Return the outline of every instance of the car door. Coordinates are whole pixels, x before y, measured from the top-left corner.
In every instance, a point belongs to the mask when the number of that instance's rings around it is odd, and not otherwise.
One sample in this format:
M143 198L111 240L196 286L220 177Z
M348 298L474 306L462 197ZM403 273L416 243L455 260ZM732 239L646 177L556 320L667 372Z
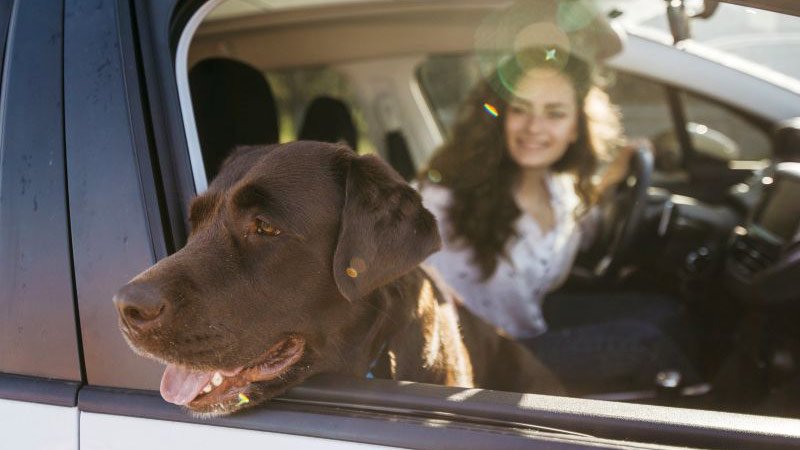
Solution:
M83 379L74 298L66 189L61 68L62 62L62 2L7 1L0 3L0 45L2 49L2 88L0 92L0 445L4 448L35 449L55 448L78 449L78 426L77 391Z
M209 419L194 417L161 399L157 392L162 366L133 354L121 337L111 296L133 276L181 246L187 233L186 205L196 190L176 74L181 64L182 36L212 4L167 0L99 0L89 4L80 0L67 0L64 9L64 126L74 281L85 374L78 398L81 449L186 448L255 445L277 448L536 448L559 449L602 448L661 448L665 445L700 446L711 448L760 448L767 444L790 449L800 438L797 421L609 402L435 386L384 380L353 379L331 376L316 378L265 406L229 417Z

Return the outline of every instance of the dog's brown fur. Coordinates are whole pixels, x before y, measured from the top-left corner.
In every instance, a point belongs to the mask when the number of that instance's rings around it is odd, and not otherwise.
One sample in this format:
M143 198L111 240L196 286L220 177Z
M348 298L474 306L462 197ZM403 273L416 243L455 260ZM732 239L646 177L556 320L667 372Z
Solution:
M433 216L423 208L418 194L384 163L372 156L358 156L345 147L315 142L298 142L279 146L242 148L231 156L207 191L192 202L190 217L193 229L185 247L132 280L114 297L120 312L122 331L134 350L145 356L199 370L226 370L254 363L259 354L286 336L301 336L306 343L301 359L274 381L253 383L246 388L249 404L189 405L190 410L201 413L227 413L265 401L317 373L339 373L362 377L371 370L377 376L413 381L524 392L562 393L558 381L525 348L502 335L461 306L454 293L429 270L418 265L441 244ZM257 233L256 226L266 221L282 232L275 237Z

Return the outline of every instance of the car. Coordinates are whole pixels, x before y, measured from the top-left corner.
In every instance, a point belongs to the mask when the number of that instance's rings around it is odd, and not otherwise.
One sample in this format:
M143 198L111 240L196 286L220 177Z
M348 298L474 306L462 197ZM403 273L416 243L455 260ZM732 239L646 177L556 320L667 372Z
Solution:
M598 2L621 49L604 66L608 94L621 107L628 134L650 138L655 155L652 177L632 172L630 192L643 208L629 245L610 262L608 246L586 254L566 288L583 295L646 286L649 292L674 295L699 322L698 361L706 377L703 384L685 386L673 377L653 381L652 390L599 393L590 399L490 391L331 375L314 378L267 405L228 417L201 419L163 401L156 392L163 366L132 353L120 333L112 296L129 279L182 246L188 233L188 200L205 189L223 155L211 153L216 141L223 152L232 145L295 140L302 130L307 107L317 98L338 98L350 111L357 151L382 156L410 179L444 140L455 109L479 74L481 62L473 54L476 27L507 2L397 0L397 1L19 0L0 2L0 443L4 449L209 448L269 444L275 448L795 448L800 445L797 326L800 80L781 64L771 69L745 51L736 58L681 33L690 24L703 36L713 34L715 17L756 15L762 26L800 22L800 7L782 0L721 1L713 15L688 19L690 2ZM255 87L242 80L233 83L238 92L215 99L195 70L206 60L234 61L261 74ZM237 111L270 86L274 115ZM255 143L233 126L257 116ZM203 100L232 109L216 116L203 115ZM709 14L717 2L702 2Z

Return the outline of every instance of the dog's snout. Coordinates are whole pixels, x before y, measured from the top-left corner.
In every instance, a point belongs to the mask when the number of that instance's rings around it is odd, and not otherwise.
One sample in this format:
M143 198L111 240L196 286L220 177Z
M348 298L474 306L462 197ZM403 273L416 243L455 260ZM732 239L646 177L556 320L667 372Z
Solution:
M158 289L146 284L141 284L134 283L125 286L115 295L113 299L122 320L126 325L136 331L143 332L151 329L157 326L163 319L168 306L164 296L160 293Z

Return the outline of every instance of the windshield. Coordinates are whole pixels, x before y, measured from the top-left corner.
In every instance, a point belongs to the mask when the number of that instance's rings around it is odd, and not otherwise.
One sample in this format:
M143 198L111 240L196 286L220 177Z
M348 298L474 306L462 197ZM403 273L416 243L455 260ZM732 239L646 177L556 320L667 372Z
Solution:
M797 56L800 52L800 18L788 15L725 3L721 3L712 16L706 19L696 18L691 20L690 31L692 40L712 48L738 57L800 80L800 60ZM663 34L666 39L671 39L669 25L666 13L666 2L655 0L601 0L599 3L606 12L628 28L632 26ZM701 1L686 1L687 9L702 5Z

